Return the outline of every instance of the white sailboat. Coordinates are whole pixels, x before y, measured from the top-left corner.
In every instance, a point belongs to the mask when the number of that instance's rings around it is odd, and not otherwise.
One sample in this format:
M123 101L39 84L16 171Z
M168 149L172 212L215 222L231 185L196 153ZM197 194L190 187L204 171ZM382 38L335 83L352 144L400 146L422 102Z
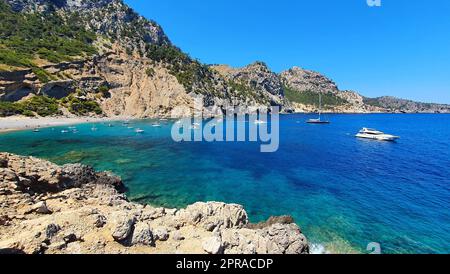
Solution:
M309 119L307 122L307 123L312 124L330 124L330 121L326 120L322 120L321 115L322 117L322 96L320 92L319 95L319 117L316 119Z

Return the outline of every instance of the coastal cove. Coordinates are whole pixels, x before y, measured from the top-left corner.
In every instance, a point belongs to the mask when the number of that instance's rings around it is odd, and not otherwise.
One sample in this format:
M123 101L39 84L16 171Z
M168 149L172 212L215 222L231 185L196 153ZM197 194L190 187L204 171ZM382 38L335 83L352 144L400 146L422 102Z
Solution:
M383 253L449 253L450 207L450 170L450 116L445 114L385 114L349 115L327 114L332 124L323 126L308 125L304 122L314 116L305 114L281 115L280 128L280 149L277 153L261 154L257 143L175 143L170 136L172 122L168 121L159 127L152 127L153 120L131 120L131 127L145 129L145 134L137 134L119 122L95 123L96 131L91 131L92 123L77 125L78 133L61 134L61 130L68 126L43 128L37 134L29 130L0 134L0 151L39 157L59 164L80 163L91 165L97 170L108 170L120 175L128 189L128 197L135 202L158 206L182 208L197 201L216 201L243 204L252 222L264 221L271 216L292 215L312 245L312 252L363 253L370 242L380 243ZM397 143L388 143L360 140L353 137L361 127L371 127L401 136Z
M0 133L14 131L28 130L38 128L45 128L61 126L67 126L80 124L87 123L94 123L118 121L122 120L129 119L128 117L115 117L113 118L97 117L42 117L34 118L19 116L15 116L11 117L0 117Z

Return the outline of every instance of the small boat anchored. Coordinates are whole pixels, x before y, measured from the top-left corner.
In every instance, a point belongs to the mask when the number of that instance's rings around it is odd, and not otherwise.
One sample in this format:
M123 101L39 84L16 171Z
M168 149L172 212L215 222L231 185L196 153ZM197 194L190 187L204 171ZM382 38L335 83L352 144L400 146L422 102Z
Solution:
M321 118L319 114L319 118L315 119L310 119L306 122L309 124L330 124L330 121L327 121L321 120Z
M141 134L145 132L143 129L138 128L138 129L135 130L135 132Z
M379 131L375 129L365 128L361 129L357 135L356 133L356 137L359 138L369 139L381 141L395 141L400 138L399 136L389 135L391 134L386 134L383 132Z
M194 123L190 126L190 130L199 130L200 128L200 124L198 123Z
M322 96L320 92L319 94L319 117L316 119L310 119L306 122L309 124L330 124L330 121L326 120L322 120Z
M191 130L197 130L201 129L201 125L202 127L201 123L195 122L191 124L190 129Z

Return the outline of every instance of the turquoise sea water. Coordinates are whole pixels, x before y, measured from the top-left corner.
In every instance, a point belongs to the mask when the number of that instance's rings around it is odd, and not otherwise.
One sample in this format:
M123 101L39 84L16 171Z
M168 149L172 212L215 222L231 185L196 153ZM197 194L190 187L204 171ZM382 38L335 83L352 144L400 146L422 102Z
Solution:
M238 203L244 205L252 221L262 221L273 215L291 214L312 243L331 252L365 252L369 242L379 242L384 253L450 253L450 115L330 115L331 125L310 125L303 122L312 116L304 115L293 115L281 116L280 127L280 148L278 152L269 154L260 154L260 145L256 143L174 143L170 135L172 121L159 128L152 127L152 120L133 121L131 126L145 129L145 134L137 134L117 121L112 128L102 124L97 124L98 131L91 131L91 124L77 126L79 133L61 134L61 128L45 129L38 133L28 131L0 134L0 150L45 158L60 164L80 162L91 165L100 170L109 170L121 176L129 189L129 197L134 201L169 207L182 207L197 201L220 201ZM359 140L353 137L361 127L372 127L403 137L396 143Z

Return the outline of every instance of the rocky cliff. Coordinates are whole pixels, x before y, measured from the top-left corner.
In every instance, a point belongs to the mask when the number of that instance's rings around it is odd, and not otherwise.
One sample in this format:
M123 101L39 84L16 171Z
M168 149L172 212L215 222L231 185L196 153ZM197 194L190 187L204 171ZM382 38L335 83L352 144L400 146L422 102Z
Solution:
M10 5L13 11L24 13L38 13L44 15L51 15L55 12L66 20L73 19L75 14L77 20L88 30L90 30L109 39L114 42L118 42L130 50L145 52L147 44L157 44L159 45L170 44L170 41L158 24L141 16L136 13L120 0L22 0L3 0Z
M338 86L334 81L319 73L298 67L294 67L279 74L284 87L286 95L293 105L296 112L311 112L318 111L318 93L322 94L323 98L323 111L327 112L344 113L377 113L381 112L394 113L450 113L450 105L440 104L421 103L392 97L368 98L361 95L357 91L340 90Z
M450 106L394 101L383 98L368 99L353 91L340 91L336 83L317 72L295 67L279 74L272 72L264 62L256 62L243 68L232 68L225 65L207 66L193 59L174 46L158 24L139 15L120 0L0 0L0 15L6 20L0 27L0 116L20 114L29 116L45 114L127 116L139 118L169 116L176 107L184 107L177 115L184 116L193 110L194 99L202 98L207 115L221 114L229 106L239 106L243 112L251 112L260 107L280 106L283 112L314 112L318 110L318 93L323 94L325 112L450 112ZM55 103L60 111L41 111L28 107L28 100L35 96L45 96L57 99Z
M0 253L57 254L100 254L107 253L120 254L126 253L153 254L157 253L198 254L300 254L309 253L308 241L289 217L271 218L268 222L254 225L249 223L246 211L240 205L211 202L207 203L197 203L184 209L169 209L137 204L128 201L122 191L124 187L119 177L103 172L96 172L92 168L78 164L59 166L43 160L4 153L0 153Z
M281 80L284 85L293 89L300 92L307 91L311 91L317 93L327 93L329 92L335 94L340 93L337 84L330 79L317 72L312 71L303 69L299 67L294 67L290 69L282 72L280 75Z
M284 91L280 79L276 73L272 72L264 62L256 62L243 68L233 68L226 66L212 66L212 68L219 72L224 77L229 81L230 85L234 86L237 90L243 94L261 94L261 103L265 104L280 105L284 105Z
M92 32L86 44L91 45L93 49L87 47L86 52L79 52L85 57L69 55L59 59L70 59L64 62L51 62L55 57L42 54L42 48L33 48L34 52L22 54L28 61L10 59L11 52L5 52L5 66L0 71L0 100L13 102L25 100L31 96L50 96L59 99L72 95L77 99L94 101L100 105L105 115L143 117L168 116L175 107L185 107L192 110L195 98L203 98L207 114L219 112L230 106L239 106L255 108L272 104L283 105L282 90L269 91L256 89L253 93L244 91L208 67L191 58L171 44L159 25L136 14L120 0L88 1L70 1L0 0L5 2L4 12L14 20L19 20L15 15L19 13L31 17L20 24L27 26L37 20L29 14L40 14L45 22L52 22L50 17L56 17L64 24L70 25L74 17L79 25L77 30L82 29L81 34ZM55 28L52 32L65 39L71 41L71 37L52 23L47 28ZM16 46L13 39L5 45L12 48ZM260 83L264 85L272 79L265 79ZM0 46L0 64L2 59ZM61 105L62 110L68 106Z
M323 103L322 107L324 112L348 113L388 112L388 110L383 108L365 104L364 99L361 95L353 91L341 91L336 83L327 77L317 72L304 69L298 67L294 67L288 70L284 71L280 74L281 80L288 94L287 95L294 107L296 112L318 112L319 92L323 97Z

